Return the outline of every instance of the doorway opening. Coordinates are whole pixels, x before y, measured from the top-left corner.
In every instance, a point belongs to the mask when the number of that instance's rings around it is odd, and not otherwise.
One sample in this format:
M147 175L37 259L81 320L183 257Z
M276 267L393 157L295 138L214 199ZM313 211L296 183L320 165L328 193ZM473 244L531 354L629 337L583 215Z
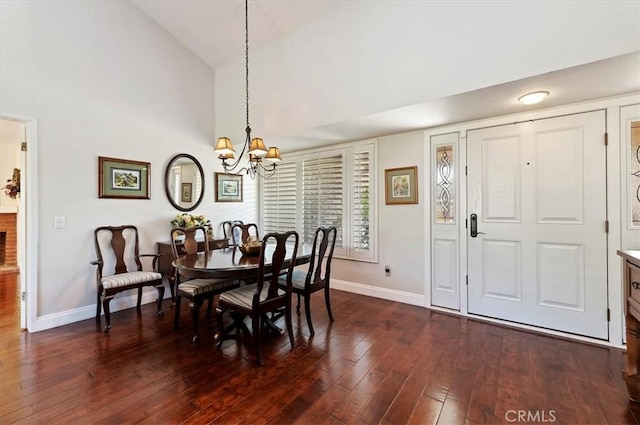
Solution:
M15 327L26 328L26 309L22 294L26 292L26 281L20 271L24 267L25 229L25 188L23 183L26 169L26 160L27 122L1 116L0 121L0 277L0 284L4 285L0 293L2 305L9 308L4 309L14 313L9 318L5 317L4 320L15 320Z

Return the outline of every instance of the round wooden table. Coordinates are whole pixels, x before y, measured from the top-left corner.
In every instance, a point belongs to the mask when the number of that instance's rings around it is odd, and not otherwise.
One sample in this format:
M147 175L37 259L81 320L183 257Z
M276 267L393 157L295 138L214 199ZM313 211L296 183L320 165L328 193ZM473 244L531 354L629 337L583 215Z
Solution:
M259 256L251 256L243 255L238 248L234 247L212 250L208 254L204 252L182 256L173 261L172 265L176 268L179 274L184 277L189 279L198 278L209 278L242 279L255 277L257 271L259 266ZM310 261L312 244L299 244L295 265L307 264ZM274 246L267 246L267 251L265 259L265 272L270 274L270 263ZM284 266L286 267L290 261L291 251L288 251Z

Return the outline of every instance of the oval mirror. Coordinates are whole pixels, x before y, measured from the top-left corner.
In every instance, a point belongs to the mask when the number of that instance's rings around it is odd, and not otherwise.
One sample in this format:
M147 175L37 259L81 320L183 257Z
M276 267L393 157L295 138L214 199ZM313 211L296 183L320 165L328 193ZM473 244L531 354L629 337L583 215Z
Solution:
M185 212L194 210L202 201L204 194L204 173L201 165L196 158L188 154L178 154L171 159L168 164L165 173L165 190L167 197L172 205L177 209Z

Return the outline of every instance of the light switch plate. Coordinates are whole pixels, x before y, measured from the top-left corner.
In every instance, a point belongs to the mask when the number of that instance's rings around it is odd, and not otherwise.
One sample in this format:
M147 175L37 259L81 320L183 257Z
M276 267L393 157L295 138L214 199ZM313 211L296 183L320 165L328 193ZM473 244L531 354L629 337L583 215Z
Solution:
M66 220L65 216L55 216L54 219L54 228L57 229L62 229L66 227Z

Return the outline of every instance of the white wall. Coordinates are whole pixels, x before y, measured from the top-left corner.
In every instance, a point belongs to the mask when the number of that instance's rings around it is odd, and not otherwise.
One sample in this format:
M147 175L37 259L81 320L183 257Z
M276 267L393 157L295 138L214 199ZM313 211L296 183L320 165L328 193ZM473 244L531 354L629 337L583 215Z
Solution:
M142 239L141 252L155 252L155 241L169 239L170 221L178 211L172 208L165 196L163 180L166 164L177 153L189 153L199 159L205 171L205 199L195 213L204 214L215 223L228 219L255 220L255 184L246 181L244 204L214 204L213 175L218 162L212 151L214 132L214 71L129 2L51 1L47 2L0 2L0 113L38 118L37 190L38 216L37 230L37 314L40 323L29 327L36 330L90 317L95 313L95 271L88 263L94 259L93 229L101 225L135 224L140 228ZM150 162L151 200L98 199L98 155ZM66 229L53 229L54 216L66 216Z
M640 3L632 1L582 1L446 2L397 0L372 2L348 1L285 38L250 52L251 123L255 133L264 137L266 142L278 145L276 136L294 134L299 131L456 94L640 50ZM244 123L244 62L240 61L216 70L216 136L228 135L236 140L242 140Z
M378 263L371 263L334 259L332 266L332 279L334 288L350 290L419 305L423 305L425 264L424 259L425 217L426 201L423 197L423 187L428 184L425 180L426 173L424 161L424 131L414 131L380 138L378 142L377 164L378 176L377 180L378 200L377 212L378 220ZM385 205L385 169L404 167L407 166L418 166L418 204L402 205ZM349 283L366 284L367 288L355 288ZM385 268L388 264L391 271L389 277L385 273Z
M0 119L0 213L17 213L19 198L13 199L6 195L3 188L7 185L7 180L11 179L15 168L20 168L20 160L21 144L25 139L25 125L20 122Z

